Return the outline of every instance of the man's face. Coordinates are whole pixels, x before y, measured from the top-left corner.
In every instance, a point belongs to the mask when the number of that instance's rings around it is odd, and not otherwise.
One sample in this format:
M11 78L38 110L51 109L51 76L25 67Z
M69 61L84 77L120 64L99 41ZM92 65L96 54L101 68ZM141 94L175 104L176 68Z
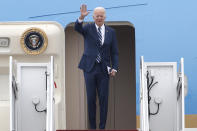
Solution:
M102 10L95 10L94 13L93 18L95 22L98 26L102 26L104 24L105 16L105 12Z

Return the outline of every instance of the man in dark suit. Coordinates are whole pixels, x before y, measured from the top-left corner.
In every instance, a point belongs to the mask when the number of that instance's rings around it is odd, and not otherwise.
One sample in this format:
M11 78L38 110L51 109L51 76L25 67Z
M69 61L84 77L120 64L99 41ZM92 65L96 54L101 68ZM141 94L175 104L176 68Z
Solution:
M84 26L82 25L84 19L89 13L86 5L82 5L80 9L81 15L77 20L75 24L75 30L84 36L84 51L83 55L79 64L79 68L83 70L86 86L87 95L88 111L90 126L91 129L96 129L96 92L98 93L100 109L100 120L99 129L105 129L106 122L107 116L108 101L109 87L109 76L115 76L118 69L118 51L116 35L114 30L104 24L105 17L105 9L102 7L98 7L94 9L93 18L95 23L87 24Z

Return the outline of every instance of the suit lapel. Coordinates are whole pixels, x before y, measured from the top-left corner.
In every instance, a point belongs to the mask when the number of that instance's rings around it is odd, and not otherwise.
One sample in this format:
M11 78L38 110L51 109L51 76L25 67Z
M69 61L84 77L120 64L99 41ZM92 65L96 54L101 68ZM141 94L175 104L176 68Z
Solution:
M97 30L94 22L92 25L92 27L93 33L92 31L93 35L98 42L98 37Z
M92 32L94 37L96 41L97 42L95 42L97 47L99 47L99 40L97 31L95 23L93 23L92 26Z
M105 37L103 45L104 45L107 40L109 34L109 30L107 26L105 24Z

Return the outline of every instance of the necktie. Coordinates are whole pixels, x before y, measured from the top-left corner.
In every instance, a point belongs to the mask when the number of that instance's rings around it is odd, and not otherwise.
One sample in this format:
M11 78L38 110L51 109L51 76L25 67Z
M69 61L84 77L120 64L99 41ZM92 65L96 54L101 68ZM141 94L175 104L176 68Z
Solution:
M99 43L99 47L103 46L102 45L102 40L101 27L99 27L98 30L97 34L98 32ZM100 51L99 50L96 60L99 64L101 62L101 58Z

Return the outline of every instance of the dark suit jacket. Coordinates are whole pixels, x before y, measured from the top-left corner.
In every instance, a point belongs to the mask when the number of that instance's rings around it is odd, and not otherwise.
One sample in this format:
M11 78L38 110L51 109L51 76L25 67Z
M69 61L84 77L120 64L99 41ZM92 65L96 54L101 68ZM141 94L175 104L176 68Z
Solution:
M107 67L106 66L112 67L112 69L118 70L118 52L117 41L115 31L111 28L105 25L105 39L103 44L100 48L99 43L99 41L97 31L95 24L95 23L86 24L85 26L82 26L83 23L79 23L78 20L77 20L75 24L75 30L82 34L84 38L84 52L79 64L79 68L87 72L91 71L96 61L96 57L97 57L99 50L100 52L102 61L107 71Z

